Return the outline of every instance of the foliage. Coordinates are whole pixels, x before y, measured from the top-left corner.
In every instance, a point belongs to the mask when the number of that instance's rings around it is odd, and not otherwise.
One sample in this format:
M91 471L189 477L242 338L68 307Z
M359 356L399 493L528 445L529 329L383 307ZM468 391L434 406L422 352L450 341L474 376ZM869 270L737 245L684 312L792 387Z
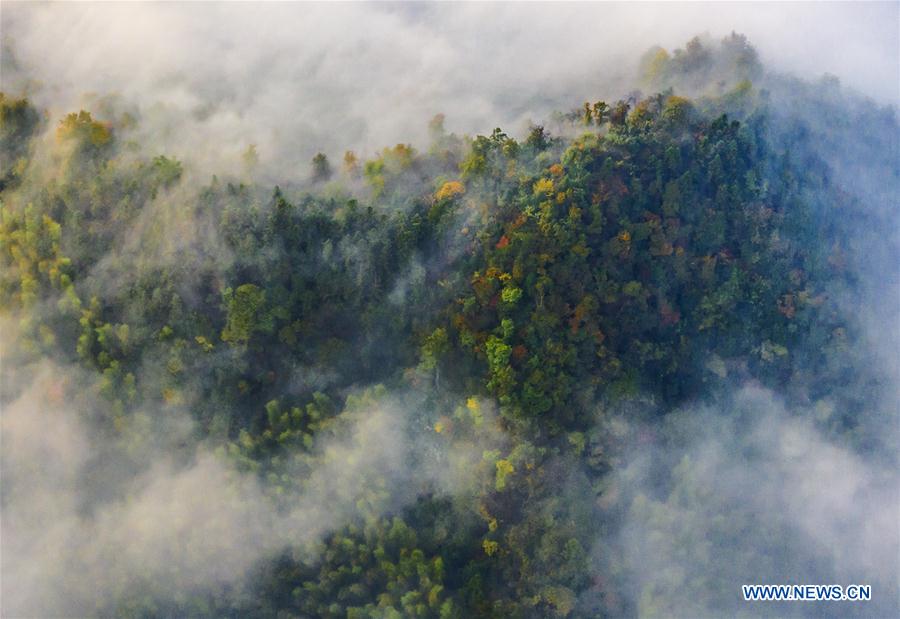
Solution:
M366 499L353 520L328 533L314 557L286 551L260 567L249 592L187 600L145 599L124 591L120 609L136 615L208 615L352 617L563 617L659 611L662 592L644 592L637 609L616 601L617 566L598 576L590 556L596 540L626 509L606 490L617 438L596 402L619 403L645 396L663 411L722 392L733 379L831 397L828 424L836 433L857 425L859 384L879 385L856 343L861 329L837 302L835 292L856 293L858 282L846 263L854 233L836 212L853 201L830 184L829 167L815 156L799 160L773 136L779 121L750 81L761 74L756 53L736 34L714 48L696 38L672 54L654 48L642 61L643 80L659 94L615 102L586 103L567 116L576 137L556 138L537 125L521 143L500 129L468 139L446 134L441 116L431 122L432 148L423 153L401 143L364 162L349 150L336 177L324 153L312 160L313 190L265 188L223 176L174 200L172 188L184 185L182 164L171 156L123 154L117 129L84 111L65 116L57 126L50 167L37 173L34 155L41 114L27 101L0 96L0 308L21 318L26 348L70 359L96 374L111 435L146 411L186 407L201 433L240 469L259 476L279 509L321 457L317 447L379 397L363 385L425 394L409 421L454 453L465 454L475 482L457 497L429 489L405 507L371 508L389 502L377 471L368 471ZM672 496L639 499L629 508L675 537L682 534L673 513L692 482L688 462L675 469ZM685 97L714 80L724 72L729 85L712 96ZM252 145L243 155L248 173L260 164ZM366 191L334 190L344 182L363 187ZM481 402L497 402L498 417Z

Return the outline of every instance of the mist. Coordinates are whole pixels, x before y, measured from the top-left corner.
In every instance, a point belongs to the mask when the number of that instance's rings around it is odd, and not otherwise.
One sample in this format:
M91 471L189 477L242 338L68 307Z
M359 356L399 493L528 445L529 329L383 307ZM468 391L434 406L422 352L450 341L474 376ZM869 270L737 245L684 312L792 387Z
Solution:
M735 389L716 405L679 410L666 417L666 428L635 427L630 430L636 439L626 451L626 463L611 483L628 497L622 501L627 507L620 536L614 543L628 566L627 590L640 616L696 617L701 616L808 616L809 611L794 604L746 603L741 596L740 584L827 582L864 582L879 590L874 603L817 605L815 616L890 616L896 613L900 596L894 576L898 569L898 477L894 463L859 455L851 447L832 442L796 410L789 411L775 393L749 384Z
M459 4L275 4L267 5L188 3L39 5L9 2L2 11L3 55L2 82L5 91L24 94L55 115L87 104L92 98L112 96L114 105L141 113L144 143L198 166L206 175L239 169L241 152L254 143L271 183L306 174L310 158L320 150L336 160L349 148L365 156L399 142L427 145L426 123L437 113L446 114L448 129L462 133L487 133L498 125L517 133L578 101L621 98L636 87L634 76L640 54L655 44L671 50L700 32L719 38L736 29L751 38L768 69L816 78L828 73L881 103L898 104L898 16L896 3L762 4L645 3Z
M5 1L0 9L0 162L0 438L3 616L536 617L896 616L899 611L900 274L900 129L900 6L896 3L465 3L133 3L32 4ZM871 584L870 602L743 602L740 584Z
M327 536L353 523L398 513L426 494L450 496L469 493L481 474L479 467L483 450L503 445L502 431L487 428L472 442L453 444L438 440L435 431L410 423L419 397L366 393L337 418L308 454L295 453L287 469L294 481L285 488L240 468L221 448L195 439L190 417L178 409L137 414L123 431L112 435L95 421L104 403L83 390L91 379L78 370L45 363L28 369L33 378L16 399L4 407L2 419L3 453L3 607L5 617L51 617L120 615L144 595L174 601L190 596L236 595L248 588L262 563L284 553L315 563Z

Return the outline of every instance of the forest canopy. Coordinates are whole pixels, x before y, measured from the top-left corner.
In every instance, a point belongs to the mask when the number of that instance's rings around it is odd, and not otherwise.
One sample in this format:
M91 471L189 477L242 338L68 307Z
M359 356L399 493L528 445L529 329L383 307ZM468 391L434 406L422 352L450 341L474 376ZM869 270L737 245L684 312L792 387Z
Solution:
M3 615L133 617L557 617L806 615L892 616L898 611L896 352L898 133L896 114L827 80L809 82L768 73L747 39L734 33L720 41L695 38L679 50L650 49L640 60L639 88L618 100L578 101L520 135L501 128L475 137L449 132L441 114L429 124L429 144L396 143L373 154L318 152L305 169L275 185L262 180L257 145L243 145L242 171L202 177L189 161L142 144L141 114L111 103L54 117L18 93L0 93L0 324L3 328ZM741 583L871 583L872 602L747 606L739 596Z

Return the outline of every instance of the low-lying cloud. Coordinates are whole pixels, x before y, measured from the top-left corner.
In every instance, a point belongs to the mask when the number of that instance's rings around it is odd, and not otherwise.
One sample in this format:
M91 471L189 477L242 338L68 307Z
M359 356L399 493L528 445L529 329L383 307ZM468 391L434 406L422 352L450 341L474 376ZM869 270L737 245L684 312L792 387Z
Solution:
M348 148L367 155L399 141L427 144L427 121L437 112L447 114L449 130L485 133L497 125L519 133L530 120L541 121L551 112L590 99L623 97L633 86L637 59L653 44L674 48L701 31L717 39L736 29L748 36L770 68L817 76L829 72L881 102L898 103L898 16L896 3L855 5L615 4L371 4L121 4L33 5L5 3L2 18L4 90L28 92L39 106L51 109L54 115L86 105L84 94L117 95L119 108L141 111L144 143L153 143L159 151L190 159L209 174L238 168L246 146L256 143L264 169L281 178L306 175L312 155L321 150L336 159Z
M423 492L451 493L464 491L473 479L481 448L447 450L449 443L426 439L421 433L436 434L410 424L409 404L388 396L348 413L333 432L328 432L309 453L296 452L288 470L297 482L275 500L273 489L252 473L239 471L225 453L191 441L189 422L177 416L167 424L158 414L153 425L113 435L89 423L91 398L83 394L72 401L68 389L91 384L59 366L44 363L31 384L2 413L2 531L3 615L11 617L89 616L116 612L116 606L144 593L163 601L243 587L255 567L284 549L314 562L317 546L329 533L361 518L397 513Z
M881 455L866 458L826 438L805 416L793 415L773 392L749 385L736 391L724 405L685 409L671 414L658 434L647 430L654 439L632 446L629 464L616 474L616 486L627 493L626 514L619 543L628 571L626 588L640 616L703 617L731 614L735 616L896 616L900 602L897 580L900 511L900 479L894 466ZM740 584L871 584L873 600L867 603L744 603Z

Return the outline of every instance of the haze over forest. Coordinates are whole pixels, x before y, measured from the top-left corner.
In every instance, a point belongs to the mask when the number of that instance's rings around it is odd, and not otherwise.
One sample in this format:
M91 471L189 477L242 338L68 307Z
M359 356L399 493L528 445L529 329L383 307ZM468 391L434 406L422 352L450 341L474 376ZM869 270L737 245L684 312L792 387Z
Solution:
M899 348L900 4L808 4L42 4L3 2L0 19L0 617L900 617ZM744 602L741 584L871 584L868 602Z

